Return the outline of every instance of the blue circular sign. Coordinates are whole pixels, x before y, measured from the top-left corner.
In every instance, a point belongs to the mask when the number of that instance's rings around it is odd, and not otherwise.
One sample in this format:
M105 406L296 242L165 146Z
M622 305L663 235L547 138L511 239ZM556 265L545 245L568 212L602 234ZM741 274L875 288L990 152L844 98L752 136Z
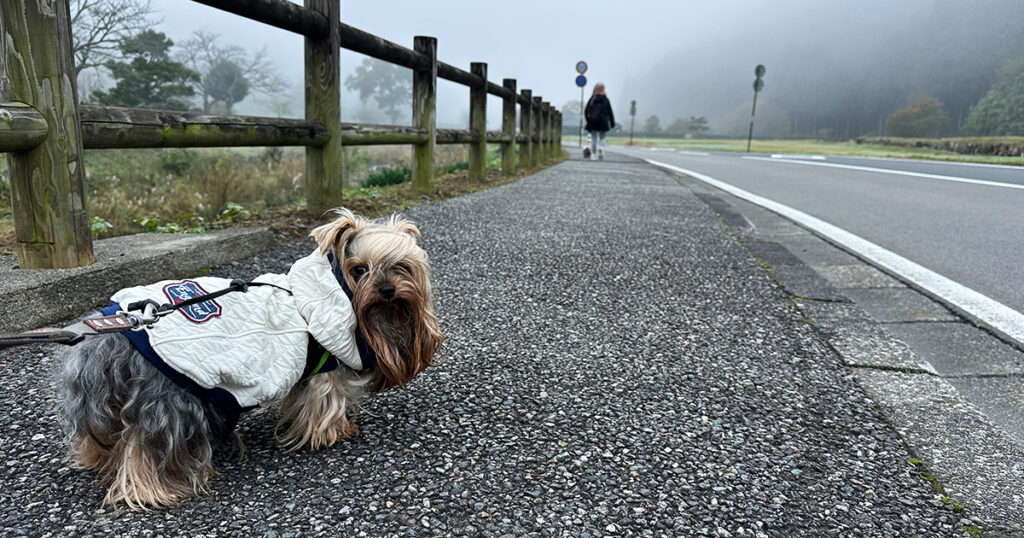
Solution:
M580 75L576 77L575 82L577 86L582 88L583 87L587 84L587 80L585 76L581 75Z

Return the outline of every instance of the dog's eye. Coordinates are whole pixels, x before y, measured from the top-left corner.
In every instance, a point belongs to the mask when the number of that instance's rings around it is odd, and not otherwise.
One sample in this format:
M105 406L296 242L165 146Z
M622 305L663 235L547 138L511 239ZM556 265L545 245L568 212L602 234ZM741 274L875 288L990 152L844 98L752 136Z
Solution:
M358 279L365 275L368 271L368 269L365 265L361 265L356 267L352 270L352 274Z
M394 266L395 270L409 274L411 274L411 270L409 266L407 264L403 263L399 263Z

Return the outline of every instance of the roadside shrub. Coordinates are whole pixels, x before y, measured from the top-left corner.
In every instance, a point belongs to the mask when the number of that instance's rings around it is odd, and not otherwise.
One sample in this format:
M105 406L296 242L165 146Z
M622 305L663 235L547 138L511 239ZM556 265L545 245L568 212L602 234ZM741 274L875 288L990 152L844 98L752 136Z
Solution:
M264 151L237 150L114 150L86 152L86 165L89 212L112 225L111 235L137 232L139 228L132 224L142 219L156 219L156 224L146 221L145 229L165 231L180 231L197 230L204 227L199 218L207 222L227 218L220 213L236 203L253 212L269 207L296 203L299 199L304 162L300 151L284 151L269 158Z
M411 170L407 165L395 168L385 168L374 171L369 175L360 183L361 187L381 187L391 185L395 185L412 180Z
M933 98L922 98L913 102L905 108L891 114L886 120L886 131L890 136L901 137L922 137L929 138L939 136L942 128L950 119L942 108L941 102Z
M462 161L439 166L434 169L439 174L454 174L459 172L468 170L468 161Z
M485 167L490 168L501 169L501 152L500 147L495 146L487 152L486 162Z
M196 152L188 149L175 149L165 151L161 153L161 168L169 174L181 176L187 173L191 168L197 158Z

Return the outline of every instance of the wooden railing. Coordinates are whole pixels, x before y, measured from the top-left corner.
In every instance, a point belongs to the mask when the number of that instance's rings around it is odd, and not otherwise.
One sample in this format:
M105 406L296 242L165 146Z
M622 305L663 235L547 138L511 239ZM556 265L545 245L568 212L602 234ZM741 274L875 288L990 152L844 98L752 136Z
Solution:
M308 210L318 212L342 205L342 145L413 144L413 188L432 191L435 144L467 144L469 148L469 176L482 181L486 174L486 143L501 144L503 174L514 174L517 167L532 166L559 154L561 142L561 113L530 90L517 91L517 80L505 78L500 86L488 80L487 63L472 63L469 72L437 60L435 37L415 36L412 50L340 22L340 0L305 0L304 7L285 0L197 0L193 1L303 35L305 39L305 119L287 119L80 105L77 97L68 0L2 0L0 16L0 151L7 152L19 263L22 268L59 268L86 265L94 262L87 209L83 149L251 146L306 146L305 188ZM342 48L412 69L412 126L344 123L340 119L340 52ZM438 77L470 87L470 124L467 129L436 129L436 90ZM502 131L486 131L487 94L502 98ZM517 104L520 120L518 134L515 123Z

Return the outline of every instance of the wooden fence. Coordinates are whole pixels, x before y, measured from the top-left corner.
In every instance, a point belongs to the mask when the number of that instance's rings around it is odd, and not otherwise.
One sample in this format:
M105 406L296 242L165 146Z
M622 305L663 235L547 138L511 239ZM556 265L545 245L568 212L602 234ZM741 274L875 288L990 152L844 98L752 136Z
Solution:
M488 80L487 63L472 63L468 72L437 60L435 37L416 36L411 50L340 22L340 0L304 0L304 7L285 0L198 0L194 1L305 36L305 119L287 119L79 105L73 60L68 0L1 0L0 5L0 151L7 152L19 263L22 268L58 268L84 266L94 262L85 191L83 149L251 146L306 146L305 186L308 210L318 212L342 205L342 145L413 144L412 186L425 192L433 189L435 144L469 144L469 172L471 179L485 179L486 143L501 143L503 174L514 174L517 167L531 166L558 155L561 145L560 112L527 89L517 92L515 79L503 79L501 86ZM340 122L340 52L342 48L412 69L412 126L347 123ZM436 129L436 83L438 77L470 87L470 117L468 129ZM502 97L502 131L486 131L487 94ZM518 134L514 123L518 104L520 122Z

